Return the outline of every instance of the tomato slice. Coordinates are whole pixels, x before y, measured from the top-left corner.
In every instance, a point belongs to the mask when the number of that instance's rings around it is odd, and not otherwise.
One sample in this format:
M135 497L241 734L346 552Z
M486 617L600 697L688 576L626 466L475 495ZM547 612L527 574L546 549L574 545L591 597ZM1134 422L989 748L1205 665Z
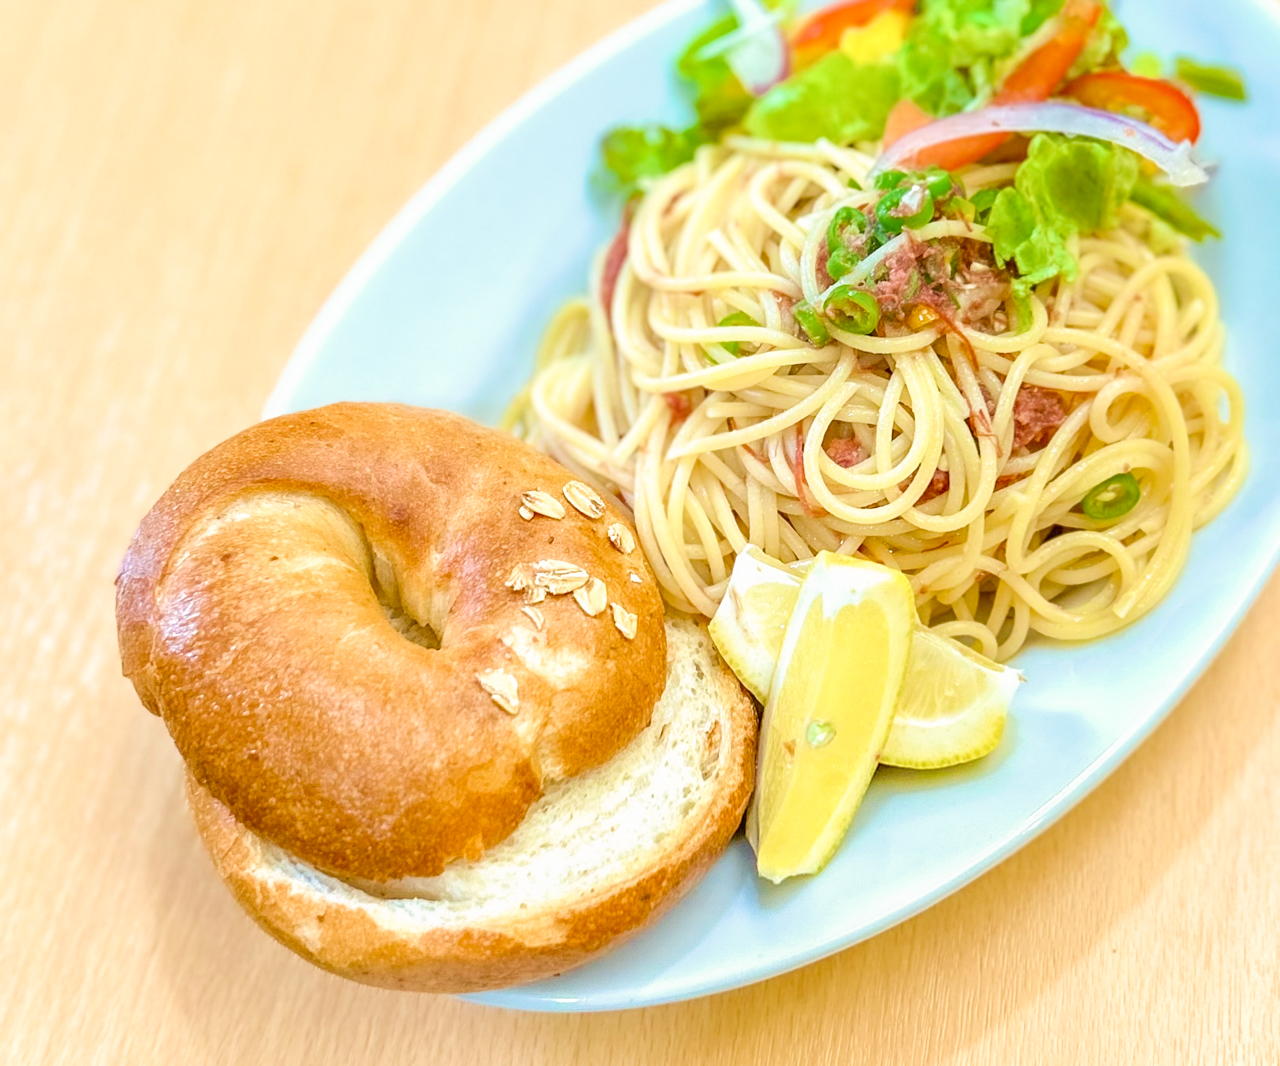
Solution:
M1186 141L1194 143L1200 135L1200 119L1193 101L1176 86L1167 81L1142 77L1122 71L1103 71L1083 75L1071 81L1063 90L1063 94L1077 100L1086 106L1115 111L1137 110L1143 112L1149 122L1175 142Z
M1101 6L1093 0L1068 0L1060 14L1060 26L1056 35L1029 55L1009 74L990 104L996 105L1045 101L1059 86L1083 50L1102 12ZM913 167L935 165L951 171L976 162L1005 143L1010 135L996 133L963 138L923 149L906 161Z
M932 117L907 96L897 101L888 114L883 139L883 148L888 148L903 136L934 121Z
M895 10L910 14L914 7L914 0L847 0L820 10L805 20L791 37L794 65L796 69L810 65L823 55L839 47L841 37L846 29L865 26L884 11Z
M1090 35L1102 12L1101 6L1091 0L1068 0L1061 13L1061 27L1056 35L1031 54L1008 75L993 101L996 105L1042 101L1048 98L1061 84L1087 44Z

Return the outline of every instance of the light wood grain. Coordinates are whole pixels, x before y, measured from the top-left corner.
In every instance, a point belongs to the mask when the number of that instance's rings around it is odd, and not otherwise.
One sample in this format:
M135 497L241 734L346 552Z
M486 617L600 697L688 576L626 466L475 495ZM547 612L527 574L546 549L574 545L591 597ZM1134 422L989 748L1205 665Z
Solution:
M1273 581L1221 658L1157 734L1084 804L1007 863L920 917L823 963L754 987L692 1003L616 1015L551 1017L508 1013L455 1000L371 991L316 972L256 931L216 880L183 811L177 753L119 675L112 614L112 576L136 522L174 475L200 452L253 420L290 350L329 291L386 220L485 121L573 54L651 5L648 0L379 0L0 0L0 544L0 862L0 1059L6 1063L593 1063L1065 1063L1280 1062L1280 729L1275 712L1280 585Z

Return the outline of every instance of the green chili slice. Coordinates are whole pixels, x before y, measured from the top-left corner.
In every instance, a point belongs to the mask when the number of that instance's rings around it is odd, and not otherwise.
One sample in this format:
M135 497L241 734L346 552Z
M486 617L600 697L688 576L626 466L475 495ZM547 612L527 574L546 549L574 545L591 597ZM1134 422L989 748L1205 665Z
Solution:
M876 327L880 318L880 311L877 301L870 293L844 285L838 285L825 300L825 310L828 316L836 326L850 333L861 335L870 334Z
M883 191L894 189L908 177L905 171L893 169L882 172L876 178L874 182L874 188Z
M851 206L846 205L838 209L833 215L827 229L826 244L828 252L827 271L832 280L836 280L850 272L859 261L861 257L846 246L843 237L845 231L851 229L856 233L861 234L867 226L866 217L861 211Z
M821 317L808 302L801 301L795 304L792 310L793 316L811 344L816 347L823 347L830 343L830 335Z
M1179 56L1176 61L1176 76L1197 91L1237 101L1246 101L1247 93L1242 75L1235 69L1224 66L1200 63L1189 57Z
M838 209L833 215L828 227L826 238L827 245L829 252L835 252L844 246L842 236L844 230L851 227L858 233L864 232L867 220L861 211L851 206L846 205Z
M906 228L919 228L930 221L934 212L934 198L927 188L919 185L909 185L886 192L877 205L875 211L878 221L886 232L895 234ZM905 199L909 208L915 206L918 198L918 204L912 212L906 215L894 214Z
M1081 509L1086 516L1094 520L1107 521L1122 517L1134 508L1140 499L1141 492L1138 480L1131 473L1120 473L1103 481L1090 490L1082 499Z
M726 316L719 321L718 326L722 327L743 326L756 326L760 324L744 312L737 311ZM741 351L741 342L735 341L727 341L720 344L731 355L735 357L739 356Z
M828 256L826 267L829 276L834 280L838 280L850 272L860 260L858 256L844 248L839 248Z
M923 174L926 187L935 201L943 199L949 195L957 184L949 171L935 166L927 169Z

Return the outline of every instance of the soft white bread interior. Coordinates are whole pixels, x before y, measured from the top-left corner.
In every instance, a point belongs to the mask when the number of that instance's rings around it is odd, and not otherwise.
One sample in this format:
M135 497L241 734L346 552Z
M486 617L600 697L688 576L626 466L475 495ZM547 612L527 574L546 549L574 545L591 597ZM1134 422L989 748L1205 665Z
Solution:
M378 986L438 992L473 991L532 981L565 971L632 933L669 906L701 876L728 843L741 820L753 783L757 721L755 706L719 656L702 626L687 621L667 620L668 680L647 727L613 759L596 769L548 787L515 831L477 861L456 860L438 876L375 884L342 881L304 863L240 825L228 810L188 776L188 797L200 833L218 869L248 913L281 942L314 963L343 976Z

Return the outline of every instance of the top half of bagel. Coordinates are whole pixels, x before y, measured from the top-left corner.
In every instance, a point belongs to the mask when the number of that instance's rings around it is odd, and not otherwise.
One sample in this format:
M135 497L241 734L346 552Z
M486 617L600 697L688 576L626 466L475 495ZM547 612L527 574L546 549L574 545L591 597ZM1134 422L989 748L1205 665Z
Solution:
M266 421L221 444L189 467L147 515L128 550L117 584L117 614L123 666L145 705L164 719L196 782L248 829L320 869L375 881L438 875L455 858L475 858L512 832L547 785L600 765L626 746L647 725L667 672L663 611L658 589L624 516L557 463L520 442L451 414L383 404L341 404Z

